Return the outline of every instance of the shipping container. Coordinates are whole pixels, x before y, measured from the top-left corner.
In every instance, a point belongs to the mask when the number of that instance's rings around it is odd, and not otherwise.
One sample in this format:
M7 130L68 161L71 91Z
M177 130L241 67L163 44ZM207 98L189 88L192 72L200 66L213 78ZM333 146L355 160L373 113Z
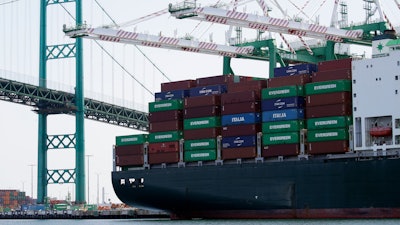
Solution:
M162 142L179 141L183 136L183 132L181 131L168 131L166 132L162 132L150 133L149 136L149 142L152 143Z
M324 61L320 62L317 64L318 70L319 72L342 69L351 69L352 67L352 60L351 58L347 58L345 59L334 60L328 61Z
M148 146L148 152L149 154L156 153L173 152L178 152L179 150L179 145L180 147L179 141L174 141L170 142L166 142L154 143L150 143Z
M340 128L338 129L334 129L314 130L309 130L307 133L307 141L310 142L318 142L329 141L344 140L348 140L349 138L349 133L348 129L344 128Z
M298 96L304 96L304 90L303 86L295 85L291 86L285 86L281 87L269 88L262 89L261 94L261 98L264 99L272 99L289 97Z
M263 146L262 153L262 157L268 158L268 157L287 156L295 156L299 154L300 152L300 145L297 143L293 143L295 144L285 144L273 145Z
M303 96L297 96L293 97L280 98L272 99L266 99L261 101L261 110L264 111L270 111L286 109L295 108L301 108L305 107L305 100Z
M299 143L300 141L300 132L287 132L283 133L269 133L263 134L262 141L263 145L271 145L290 144Z
M185 108L184 111L184 119L196 118L203 117L219 117L221 114L221 106L215 105L216 106L213 105L209 106L203 106L191 108Z
M268 81L268 88L273 88L277 87L288 86L297 85L302 86L310 82L311 82L311 75L309 74L301 74L303 75L298 75L288 76L269 78Z
M350 68L346 68L348 69L343 69L324 71L320 71L313 73L312 78L312 82L320 82L332 80L343 80L343 79L347 80L351 80L352 78L352 72Z
M260 123L261 121L261 117L260 113L240 113L242 114L223 115L221 118L221 122L222 126L229 126L234 125L249 124Z
M183 100L175 99L171 100L166 100L155 102L149 102L149 111L150 113L163 111L172 110L178 110L183 109Z
M244 113L259 113L261 110L261 106L260 102L239 102L241 103L223 104L222 107L221 115L239 114Z
M184 119L184 129L187 130L194 129L205 128L220 127L221 125L221 118L219 117L200 117L202 118L198 118Z
M324 154L343 153L348 152L349 150L349 142L346 140L338 140L336 141L332 141L316 142L312 142L308 143L307 153L313 155Z
M161 91L163 92L167 91L184 90L189 89L196 86L196 80L183 80L179 81L171 82L161 83Z
M245 124L241 125L223 126L222 129L222 136L227 136L225 137L232 136L238 136L255 135L259 132L261 131L261 124L257 123L258 124Z
M351 92L351 81L349 80L334 80L330 81L327 81L311 83L305 85L305 91L306 95L312 95L329 93L336 92L347 92L345 91Z
M297 75L306 74L310 74L313 72L317 71L317 65L315 64L296 64L298 65L293 65L285 67L278 67L274 69L274 77L290 76Z
M307 129L310 130L333 129L336 128L345 128L349 126L353 123L352 117L348 116L335 116L331 117L313 118L307 120Z
M183 114L182 110L167 110L169 111L165 111L155 112L149 113L149 121L150 123L167 121L178 120L182 120L183 118Z
M221 127L213 127L211 128L204 128L198 129L184 130L184 137L185 141L190 140L204 139L211 138L215 138L220 135L221 135Z
M187 108L192 108L206 106L213 106L220 105L221 103L221 95L208 95L204 96L201 96L185 98L184 101L184 107Z
M152 133L156 132L173 131L182 130L183 128L183 121L181 120L174 120L170 121L167 121L150 123L149 127L149 131Z
M189 96L189 90L174 90L174 91L156 92L155 95L155 99L156 103L158 101L168 100L177 99L184 99L184 98Z
M214 95L218 95L224 93L226 93L226 85L213 85L209 86L205 86L197 87L189 89L190 90L190 94L188 94L192 97L201 96Z
M172 163L178 163L179 161L179 152L166 152L164 153L153 153L148 155L149 164L154 165L154 164L158 164L167 163L165 164Z
M201 150L208 149L216 149L217 145L217 141L216 138L209 138L205 139L189 140L185 140L184 145L184 150L187 151Z
M226 84L240 81L240 77L233 75L221 75L217 76L213 76L209 77L197 78L196 81L197 86L204 86L215 85Z
M323 117L338 116L351 116L352 114L352 106L349 104L337 104L333 105L327 105L319 106L307 107L306 110L306 119Z
M148 134L138 134L136 135L116 136L116 145L118 146L131 145L142 144L148 141Z
M144 144L139 144L135 145L129 145L119 146L115 146L115 154L119 156L128 155L143 155L144 153Z
M262 123L262 132L265 133L276 133L291 132L298 131L304 128L305 128L305 124L304 120L288 120L286 121L282 121L268 122Z
M120 167L129 166L140 166L144 164L144 156L142 155L124 155L120 156L116 156L116 166L122 166Z
M256 91L249 89L246 90L248 91L236 92L230 93L230 92L222 94L221 97L221 105L237 103L246 102L255 102L260 101L261 94L260 91Z
M302 109L284 109L286 110L282 110L266 111L262 112L262 122L285 121L286 120L300 120L304 119L304 110Z
M216 150L214 149L205 149L203 150L185 151L184 154L184 160L185 162L202 161L211 161L216 160L217 156Z
M329 105L336 104L351 104L352 102L352 97L350 92L335 92L331 93L313 95L310 95L306 96L306 105L307 107L312 106Z
M228 148L247 147L256 146L257 142L257 136L255 135L251 135L249 136L240 136L226 137L222 137L222 148Z
M227 91L228 93L243 92L251 90L257 91L255 92L260 93L262 89L267 88L267 81L266 79L264 80L257 80L241 81L238 83L228 83L227 86Z
M223 160L238 159L242 159L255 158L257 155L256 147L254 146L252 147L248 147L232 148L228 148L222 149L221 154L221 156Z

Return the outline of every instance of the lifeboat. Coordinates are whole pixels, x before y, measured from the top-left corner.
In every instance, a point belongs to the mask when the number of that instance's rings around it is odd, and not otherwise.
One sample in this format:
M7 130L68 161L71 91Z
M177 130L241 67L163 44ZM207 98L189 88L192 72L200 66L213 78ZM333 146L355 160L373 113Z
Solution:
M392 133L392 127L375 127L371 128L369 132L371 136L378 137L390 136Z

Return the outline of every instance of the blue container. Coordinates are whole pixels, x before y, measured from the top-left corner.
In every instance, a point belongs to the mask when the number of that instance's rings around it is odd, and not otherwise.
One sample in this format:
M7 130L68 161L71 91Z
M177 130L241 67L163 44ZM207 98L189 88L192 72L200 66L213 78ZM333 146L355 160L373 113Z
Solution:
M224 148L228 148L247 147L256 146L257 139L255 135L250 135L252 136L241 136L227 137L223 137L222 140L222 147Z
M209 85L211 86L206 86L191 88L189 94L189 96L193 97L200 96L214 95L219 94L226 93L227 89L226 85Z
M264 111L262 114L262 121L265 122L279 121L290 120L295 120L304 119L304 110L302 109L286 109L284 110Z
M184 98L189 96L189 90L173 90L175 91L171 91L159 92L155 93L155 101L169 100L174 99L184 99Z
M221 125L224 126L236 125L245 124L250 124L259 123L261 122L261 118L260 113L241 113L243 114L239 114L223 115L221 118Z
M307 74L312 74L312 72L316 72L317 70L317 65L315 64L301 64L292 66L284 67L274 68L274 77L290 76L294 75Z
M296 96L294 97L280 98L263 100L261 103L261 110L264 111L269 111L286 109L295 108L303 108L305 105L305 101L304 97L300 96Z

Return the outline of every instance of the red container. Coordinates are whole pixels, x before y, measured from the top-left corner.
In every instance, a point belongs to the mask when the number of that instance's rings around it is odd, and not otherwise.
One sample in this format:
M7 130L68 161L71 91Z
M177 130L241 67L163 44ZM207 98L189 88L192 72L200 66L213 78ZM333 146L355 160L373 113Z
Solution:
M184 130L184 139L187 140L203 139L210 138L214 138L220 135L221 135L221 127L216 127L212 128L205 128L188 130Z
M316 106L326 105L339 104L351 104L352 100L352 97L350 92L333 92L335 93L320 94L316 95L312 95L306 96L306 105L307 107Z
M115 146L115 153L117 156L132 155L143 155L144 153L144 148L143 144L138 144L140 145L133 145L119 146Z
M196 87L196 80L192 80L188 79L190 80L184 80L172 82L161 83L161 90L162 92L169 91L180 90L184 90L189 89L193 87Z
M238 148L232 148L222 149L221 152L221 156L223 160L236 159L238 159L255 158L257 154L256 153L256 147L242 147Z
M183 121L181 120L175 120L171 121L167 121L152 123L150 123L149 131L152 132L158 132L171 131L182 130L183 128Z
M318 72L328 71L333 70L346 69L350 69L350 71L352 67L351 62L352 64L352 60L351 58L347 58L345 59L335 60L319 62L318 65Z
M306 118L316 118L334 116L351 116L352 114L352 106L349 104L337 104L333 105L327 105L319 106L307 107L306 110Z
M333 80L344 80L342 79L351 80L352 78L352 74L351 69L347 68L345 69L333 70L317 72L313 73L312 78L312 82L319 82Z
M203 107L188 108L184 109L184 117L185 119L192 118L204 117L219 116L221 115L221 107L219 106L201 106Z
M224 104L222 107L221 115L229 115L234 114L247 113L260 112L261 106L260 102L242 102L240 103L228 104Z
M308 148L307 152L312 155L325 154L340 153L344 153L349 151L349 142L345 140L337 140L339 141L334 141L316 142L312 142L308 143Z
M235 103L246 102L251 102L260 101L261 97L261 93L260 91L256 91L249 89L247 89L247 91L238 92L230 93L225 93L221 95L221 103L222 105Z
M267 87L267 80L244 80L240 79L242 80L238 83L228 83L227 88L228 93L241 92L252 90L254 90L260 92L262 89Z
M246 124L242 125L226 126L222 127L222 131L221 133L223 137L236 136L240 136L255 135L259 132L261 131L261 124Z
M299 85L304 85L310 82L311 82L311 75L309 74L303 74L299 75L286 76L270 78L268 80L268 86L269 88L286 86Z
M156 153L173 152L179 152L179 141L175 141L173 142L169 142L155 143L151 143L149 144L148 149L149 154Z
M153 164L170 163L175 163L179 162L179 152L166 152L164 153L153 153L148 155L149 164Z
M182 120L183 118L182 114L183 116L182 110L169 110L165 111L155 112L149 113L149 121L150 123L167 121L178 120Z
M300 145L298 144L283 144L279 145L275 145L263 146L262 153L262 157L268 157L287 156L295 156L299 154L300 150Z
M191 108L205 106L211 106L220 105L221 103L221 95L209 95L207 96L201 96L185 98L184 101L184 108Z
M196 79L197 83L196 82L197 86L201 86L218 85L222 84L233 83L234 81L234 75L218 75L220 76L215 76L200 78Z
M125 155L121 156L117 156L116 159L116 166L139 166L144 164L144 156L142 155Z

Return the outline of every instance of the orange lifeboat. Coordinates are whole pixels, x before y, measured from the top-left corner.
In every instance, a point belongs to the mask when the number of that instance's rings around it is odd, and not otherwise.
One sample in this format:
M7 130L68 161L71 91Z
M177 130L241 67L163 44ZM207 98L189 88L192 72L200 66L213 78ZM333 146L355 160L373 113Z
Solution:
M381 137L390 136L392 133L392 127L374 127L372 128L371 128L369 132L371 136L377 137Z

